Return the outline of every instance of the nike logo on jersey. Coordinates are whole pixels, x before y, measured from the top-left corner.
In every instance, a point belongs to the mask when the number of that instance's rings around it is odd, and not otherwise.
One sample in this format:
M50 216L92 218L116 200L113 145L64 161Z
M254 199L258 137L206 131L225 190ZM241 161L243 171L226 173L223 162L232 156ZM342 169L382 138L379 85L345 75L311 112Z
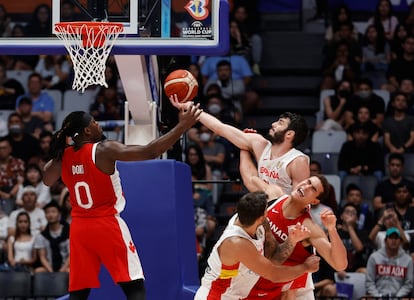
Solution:
M131 240L129 243L128 249L129 248L132 253L135 253L136 249L136 248L132 242Z
M271 212L274 213L279 213L279 211L275 209L272 209Z

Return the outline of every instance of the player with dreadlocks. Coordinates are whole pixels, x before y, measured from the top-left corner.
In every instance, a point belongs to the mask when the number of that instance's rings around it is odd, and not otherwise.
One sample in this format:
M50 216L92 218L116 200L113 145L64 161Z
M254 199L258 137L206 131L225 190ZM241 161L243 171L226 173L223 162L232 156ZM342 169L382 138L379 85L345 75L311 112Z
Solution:
M120 285L128 300L140 300L145 299L144 277L140 261L130 234L128 227L119 214L125 208L125 199L123 195L120 178L116 165L116 161L137 161L157 158L174 144L186 130L196 123L202 111L196 104L187 110L181 110L179 123L169 132L144 146L138 145L125 145L116 141L107 141L103 135L103 130L90 114L80 111L76 111L69 114L64 120L61 129L54 134L51 144L51 159L45 166L44 183L49 186L61 177L69 191L72 208L72 221L70 231L70 275L69 284L70 300L87 299L91 288L99 288L99 281L98 276L101 264L105 265L115 282ZM73 144L68 146L67 141L69 137L73 140Z

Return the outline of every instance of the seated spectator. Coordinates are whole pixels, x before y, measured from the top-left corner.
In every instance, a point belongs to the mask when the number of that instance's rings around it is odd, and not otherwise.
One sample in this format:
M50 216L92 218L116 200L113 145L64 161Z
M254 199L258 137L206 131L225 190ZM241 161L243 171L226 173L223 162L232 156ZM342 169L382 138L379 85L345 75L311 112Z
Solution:
M403 249L408 249L410 242L410 235L406 232L405 232L394 208L390 204L387 208L383 210L377 222L369 234L369 238L373 244L376 249L381 249L384 245L384 239L386 235L387 230L391 228L395 228L399 231L401 240L401 244L399 245Z
M123 104L115 88L111 87L106 88L101 88L98 94L95 99L95 103L91 104L90 111L91 115L95 118L93 119L101 121L104 120L119 120L123 119Z
M234 7L232 16L237 23L241 34L246 37L249 43L251 50L249 61L253 71L255 75L260 75L260 65L262 58L262 51L263 45L262 38L258 29L259 27L256 11L251 9L247 6L249 2L244 3L239 3Z
M365 125L361 124L359 126L355 126L352 135L352 140L344 143L341 148L338 160L338 166L339 174L342 180L348 175L357 175L361 176L366 175L372 175L376 176L378 180L382 179L384 166L383 168L384 161L381 145L377 142L372 142L369 138L369 133L368 129Z
M353 94L353 88L352 83L348 80L340 80L336 86L334 95L328 96L323 99L323 106L324 120L322 124L318 124L317 130L343 130L347 128L345 121L344 113L347 101L349 101Z
M37 64L35 68L35 72L39 73L42 78L42 89L57 89L63 92L68 89L68 79L71 72L71 66L70 64L64 55L41 55Z
M212 191L212 183L210 182L202 183L204 182L196 182L199 181L212 181L212 174L210 166L206 162L201 148L197 144L193 144L188 146L185 152L185 163L189 165L191 170L192 177L193 183L195 189L199 188L203 188Z
M39 4L35 9L32 15L31 19L28 23L25 28L25 34L30 37L48 37L52 36L52 29L51 10L49 5L45 4Z
M7 232L8 221L9 217L0 208L0 264L4 263L6 261L7 257L7 244L8 230Z
M15 79L7 78L6 73L6 68L4 64L0 62L0 109L15 110L15 104L17 97L25 93L24 89L21 83Z
M379 182L375 190L373 202L373 209L377 211L385 208L388 203L395 203L395 193L398 186L401 185L407 186L409 190L411 195L414 195L414 183L410 180L403 176L404 172L404 155L396 153L391 153L388 157L387 161L388 177ZM412 198L413 203L414 198Z
M367 128L369 133L369 139L373 142L379 142L382 137L382 129L379 127L372 121L370 113L370 109L364 104L359 107L357 114L355 118L355 123L352 124L348 127L347 132L347 139L349 140L353 140L352 133L353 132L355 127L361 126L361 124Z
M8 216L11 211L15 209L15 197L17 193L19 185L22 183L24 175L25 166L24 161L11 155L12 149L9 140L5 137L0 137L0 163L3 167L0 170L0 198L2 201L0 202L1 208Z
M12 28L11 24L12 20L6 9L4 5L0 5L0 37L9 37L11 34Z
M385 245L375 252L371 254L368 260L367 267L366 287L368 295L376 297L388 296L389 297L410 297L413 285L413 261L410 256L403 251L400 247L401 243L401 237L400 232L397 228L393 227L386 230L385 241Z
M384 99L379 96L373 92L373 85L371 80L367 78L364 78L357 82L357 87L355 95L348 101L345 107L345 122L350 125L354 123L356 119L358 112L359 108L364 105L370 109L370 113L371 119L377 126L381 128L383 124L385 113L385 104Z
M396 28L395 31L393 39L390 41L391 57L391 61L395 60L403 55L403 51L402 44L404 40L408 35L408 30L407 26L403 23L399 23Z
M46 130L53 131L53 120L54 106L54 102L50 95L46 92L42 90L42 77L37 73L32 73L28 79L28 92L22 96L18 97L16 101L16 109L18 113L18 109L20 100L23 96L28 97L32 100L32 115L40 118L44 123L49 124L49 128L45 126L44 129Z
M205 108L207 112L216 117L223 122L235 126L239 126L241 121L242 115L241 111L230 102L226 101L219 95L212 95L207 97L206 102Z
M352 22L351 12L346 4L342 4L338 6L333 14L331 22L326 28L325 35L325 41L329 42L337 40L341 40L340 39L339 29L341 24L349 23L353 24L353 27L352 37L357 41L359 40L359 33L356 26Z
M410 115L414 116L414 83L412 79L408 78L403 78L399 84L398 90L395 92L404 94L407 98L408 102L408 109L407 113ZM393 111L391 104L391 101L389 101L386 113L387 116L392 115ZM393 94L390 95L393 96Z
M346 272L365 272L365 269L370 248L368 234L364 231L358 230L358 222L360 214L358 207L351 203L346 203L342 209L337 227L338 233L343 242L347 251L348 265L344 271L341 271L339 276L342 278L346 278Z
M29 97L24 97L20 99L20 100L18 108L19 114L21 117L22 121L24 125L24 133L30 134L31 135L36 138L39 138L40 134L43 130L43 121L39 117L35 116L32 115L32 101Z
M364 201L362 189L357 185L351 182L346 188L346 195L344 200L342 204L342 209L341 207L340 212L342 211L344 206L348 204L352 204L357 208L358 216L357 227L359 232L360 231L367 235L371 230L373 226L374 222L373 215L368 201Z
M335 270L321 257L319 269L316 273L312 273L312 277L314 285L314 292L317 299L336 299L338 294L335 283Z
M408 101L406 95L401 93L396 93L391 100L392 111L393 111L392 115L386 117L383 125L384 135L384 142L387 152L394 153L414 153L414 116L408 115Z
M21 116L17 113L13 113L9 115L8 122L8 129L9 133L6 137L10 143L12 150L11 155L17 158L21 159L26 163L33 157L37 156L41 153L40 149L39 140L30 134L24 132L24 124Z
M39 138L40 154L36 156L32 156L30 160L29 158L28 164L37 164L42 171L44 166L50 159L49 151L50 149L50 145L52 138L53 134L48 131L44 131L40 134Z
M234 55L238 55L243 56L249 61L251 61L251 45L249 40L247 36L241 32L238 22L234 19L230 19L230 53Z
M217 78L209 78L204 87L204 94L206 94L206 90L209 86L211 84L215 83L219 85L221 90L221 94L227 105L236 107L240 112L242 109L241 104L241 100L246 89L243 79L238 79L232 78L232 64L227 60L222 60L217 63L217 68L216 70L217 74Z
M329 50L333 54L325 54L325 56L322 68L322 73L323 77L321 85L321 90L326 89L334 89L335 87L340 81L345 80L352 82L354 82L359 78L360 74L360 62L355 59L361 56L351 54L350 44L346 41L340 41L329 47L333 48Z
M231 55L229 56L211 56L207 57L205 61L201 65L201 71L203 78L203 84L210 80L217 80L218 76L217 71L217 65L219 61L225 60L229 61L231 65L231 80L242 80L246 87L250 85L252 80L253 73L249 64L247 60L243 56L235 55Z
M9 236L7 244L8 252L8 268L2 271L6 271L31 272L33 263L35 262L37 257L36 252L34 248L34 244L35 236L31 231L31 218L27 212L22 211L15 216L14 223L16 229L14 233Z
M9 217L8 232L9 235L13 235L16 231L15 223L17 215L21 212L25 212L29 214L31 220L32 220L30 229L33 236L35 236L41 232L45 227L47 223L44 210L36 206L37 198L36 189L30 186L26 186L23 191L22 197L23 201L22 207L12 211Z
M50 188L43 183L42 177L42 172L38 165L34 164L29 164L25 170L24 181L19 187L16 197L16 203L19 207L23 205L22 195L25 187L30 186L35 188L37 196L37 206L42 208L52 200L51 194L50 192Z
M194 77L197 81L198 85L198 92L194 100L194 102L204 104L203 99L203 94L204 90L203 79L201 73L200 66L196 63L190 63L187 69ZM221 92L219 88L218 90L219 90L218 94L219 93Z
M414 81L414 36L408 35L404 40L402 44L403 54L399 57L398 57L390 63L386 74L388 83L386 87L388 91L393 92L397 90L402 79L409 78Z
M414 208L412 199L412 195L408 187L400 184L397 188L395 192L395 201L393 207L402 226L404 230L414 230Z
M59 207L61 208L61 218L62 222L67 222L65 223L71 224L72 219L71 217L71 213L72 207L70 201L70 195L68 190L65 186L65 188L63 188L58 200Z
M36 249L41 265L34 270L35 273L44 272L69 272L69 224L61 221L61 208L55 200L51 200L44 208L47 221L46 228L41 233L36 236L34 247Z
M389 44L386 40L382 27L377 27L373 25L369 25L366 30L363 41L362 52L362 62L361 66L362 76L369 78L373 83L373 89L379 89L386 81L386 71L391 58L390 48Z
M375 9L374 15L367 21L368 25L373 25L377 27L377 28L382 27L385 37L389 41L393 40L395 29L399 22L397 17L394 14L392 4L390 0L378 0L377 5Z

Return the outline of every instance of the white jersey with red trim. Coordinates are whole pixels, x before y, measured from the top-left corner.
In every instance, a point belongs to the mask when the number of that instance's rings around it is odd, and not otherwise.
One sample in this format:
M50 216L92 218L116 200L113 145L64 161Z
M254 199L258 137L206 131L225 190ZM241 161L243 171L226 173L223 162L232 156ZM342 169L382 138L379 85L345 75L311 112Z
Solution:
M208 260L208 265L201 281L201 285L196 294L194 300L239 300L247 297L251 289L259 279L259 275L250 270L240 262L234 265L230 266L223 265L219 257L218 249L225 239L235 236L238 236L246 239L253 243L259 252L264 255L264 245L265 237L263 225L258 227L255 240L240 227L234 224L237 217L237 213L230 220L224 232L213 248Z
M259 177L269 184L276 184L281 187L284 193L290 194L292 190L292 181L290 177L287 172L287 167L291 161L300 156L305 156L309 162L309 157L302 152L294 148L291 149L286 153L281 156L276 158L272 158L271 148L272 146L271 142L268 142L268 144L265 148L260 158L258 163L258 167Z

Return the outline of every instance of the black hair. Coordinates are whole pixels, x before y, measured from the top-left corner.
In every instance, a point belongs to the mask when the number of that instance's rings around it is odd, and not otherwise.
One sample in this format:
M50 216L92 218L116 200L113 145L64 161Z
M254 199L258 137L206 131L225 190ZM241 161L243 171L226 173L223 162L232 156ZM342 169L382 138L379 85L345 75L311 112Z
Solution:
M57 208L59 212L61 212L61 208L56 200L52 200L46 204L43 208L44 212L45 211L49 208L53 207Z
M78 135L82 134L84 128L88 127L92 119L91 115L83 111L75 111L66 116L62 123L61 129L54 133L52 140L50 144L50 155L52 159L61 160L66 146L66 138L70 136L73 140Z
M253 192L245 194L238 202L237 205L237 210L238 216L240 223L246 226L250 226L254 224L254 223L259 217L264 216L267 205L268 196L263 192Z
M287 112L280 114L279 118L286 118L290 120L287 130L292 130L295 132L295 136L293 142L292 141L293 147L295 147L300 144L305 140L308 135L308 133L309 129L305 119L300 115L295 113Z
M394 159L395 159L399 160L402 164L403 166L405 162L404 156L402 154L398 153L390 153L388 157L388 163L392 162L390 161Z
M351 183L347 185L346 190L346 194L349 194L350 191L357 190L362 194L362 190L361 189L358 185L354 183Z
M221 60L217 63L216 67L217 69L222 66L229 66L231 69L231 63L227 60Z

